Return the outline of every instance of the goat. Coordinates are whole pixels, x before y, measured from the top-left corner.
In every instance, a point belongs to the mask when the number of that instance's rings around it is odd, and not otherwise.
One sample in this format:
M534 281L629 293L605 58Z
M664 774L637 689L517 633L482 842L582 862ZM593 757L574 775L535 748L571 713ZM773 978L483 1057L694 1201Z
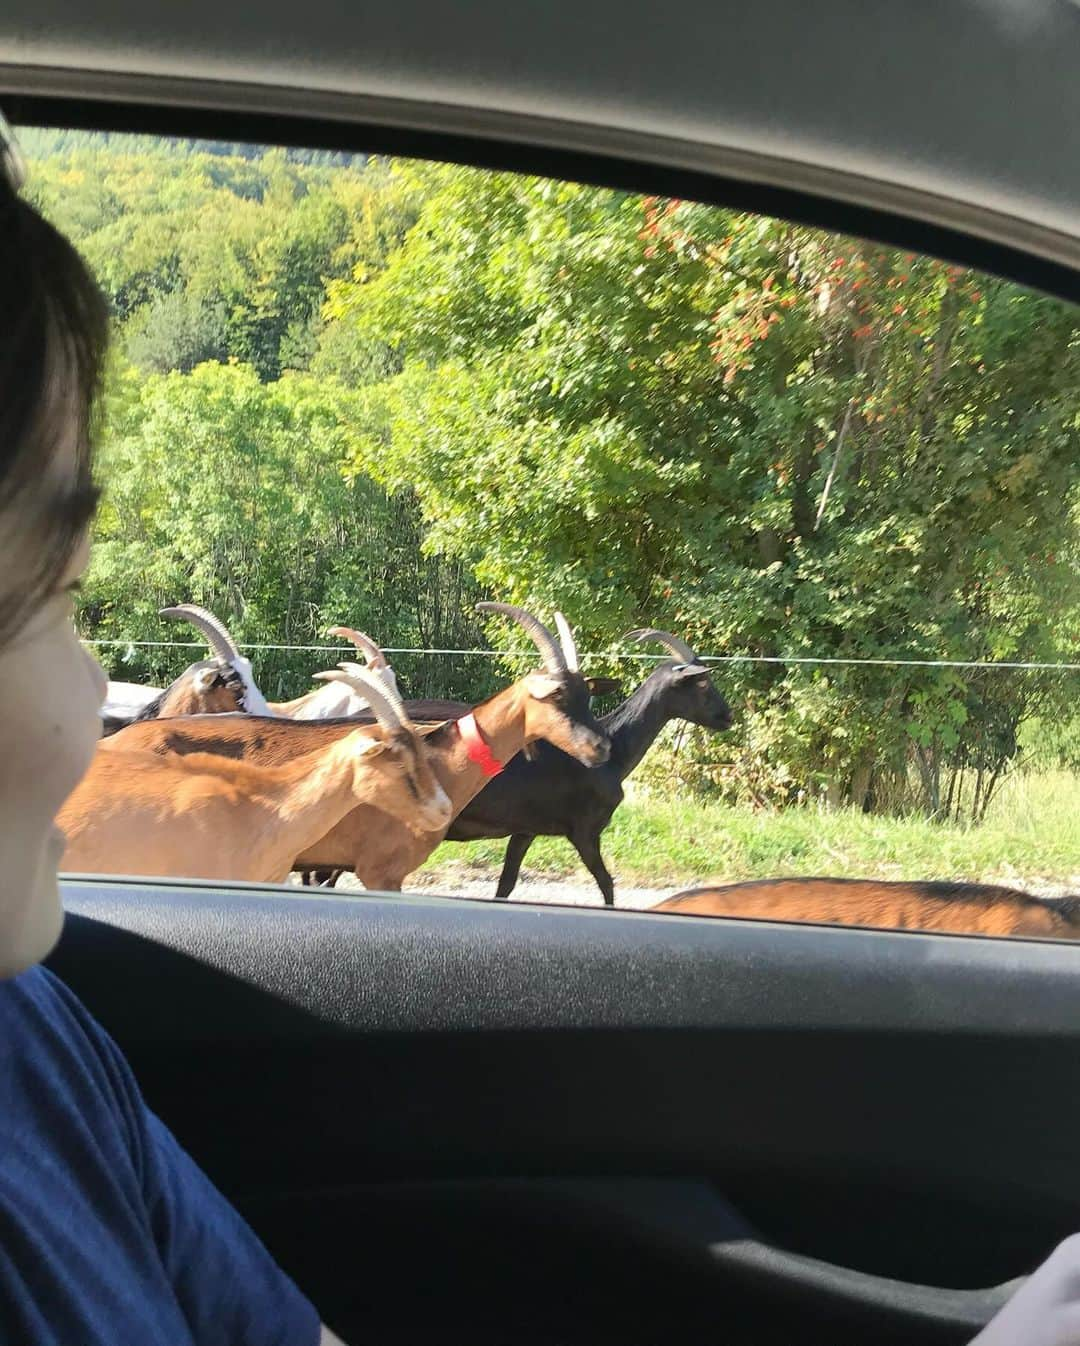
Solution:
M314 674L317 679L324 680L327 684L290 701L269 703L262 699L256 705L249 694L238 706L224 705L203 708L205 713L239 710L258 715L269 715L300 719L322 719L352 715L369 709L367 699L353 684L341 679L335 671ZM394 695L400 697L394 673L382 649L364 633L343 627L334 627L328 634L347 638L364 653L367 668L377 674ZM221 622L202 610L188 607L181 609L166 609L166 615L181 614L194 621L194 610L213 623L212 629L223 648L228 650L229 662L250 676L250 663L241 655L234 639ZM361 667L358 663L339 664L343 671L356 673ZM254 681L248 675L246 685L253 689ZM171 713L194 713L189 710Z
M457 719L450 719L430 730L424 740L434 773L450 799L455 814L525 745L545 737L584 762L602 764L610 750L607 736L590 712L588 687L577 666L577 655L569 629L562 621L565 648L534 616L514 606L487 602L479 608L511 617L531 636L543 658L543 670L531 672ZM266 764L283 764L356 728L359 718L325 721L268 720L237 716L218 716L136 724L108 742L112 745L182 753L208 751ZM418 836L379 809L363 805L347 815L319 841L296 852L295 869L353 869L367 888L396 890L443 839L445 827L431 828Z
M427 720L458 720L473 709L472 703L448 701L419 701L406 703L417 724ZM345 869L339 867L306 869L300 870L304 885L319 886L334 886ZM605 677L589 677L584 680L591 700L595 696L617 694L621 687L616 679ZM512 770L524 761L533 761L536 753L546 745L540 743L526 744L521 753L507 764L507 771ZM560 752L559 756L588 772L598 768L585 768L574 758ZM446 839L452 839L452 831L453 825ZM466 813L473 805L467 804Z
M188 621L207 637L214 657L192 664L164 690L140 689L142 703L125 714L121 707L130 708L135 699L128 690L134 685L110 683L102 713L103 735L109 736L136 721L204 713L227 713L239 710L262 715L270 713L265 699L255 683L250 663L239 651L224 625L207 610L191 603L161 609L160 615Z
M473 710L473 702L425 700L406 703L415 722L456 720ZM334 886L344 870L340 868L301 869L303 884L313 886ZM616 679L605 677L589 677L584 680L590 697L619 694L620 684ZM538 748L538 744L527 744L519 756L511 759L508 770L524 758L532 760ZM567 761L577 761L573 757Z
M770 921L849 925L899 930L929 931L996 936L1037 936L1062 939L1080 939L1080 896L1044 900L1010 887L959 882L874 881L838 878L793 878L746 882L688 890L650 907L650 911L717 917L739 917Z
M358 805L375 806L404 829L443 829L451 819L451 803L435 776L423 741L409 722L399 699L369 673L337 675L366 697L379 721L379 727L352 728L317 751L276 766L233 760L207 752L163 756L144 749L128 750L119 744L122 734L101 745L85 778L62 808L57 821L68 842L63 861L67 870L279 882L287 877L296 853L316 842Z
M105 700L101 708L101 716L129 722L151 701L162 694L161 688L122 681L109 680Z
M165 691L126 683L110 683L102 714L105 737L139 720L198 714L245 712L257 715L309 719L336 718L368 711L367 699L350 684L342 682L335 671L315 673L315 678L328 683L289 702L268 703L255 684L250 665L221 621L206 610L191 604L161 610L161 615L187 619L208 637L215 657L191 665ZM365 653L366 666L378 674L394 693L399 695L395 675L382 650L364 633L337 626L328 633L347 638ZM459 702L422 700L408 703L413 719L445 719L463 711ZM341 663L339 669L354 673L362 667L355 663Z
M660 664L625 702L599 721L611 740L611 753L605 766L589 769L547 742L536 745L534 761L518 756L461 811L447 832L447 841L466 841L507 835L509 839L495 897L507 899L516 885L522 861L536 835L567 836L596 881L608 906L614 905L614 883L601 855L600 838L624 796L623 782L642 759L664 725L676 717L715 731L727 730L733 720L730 708L689 645L667 632L648 629L628 633L632 639L660 641L676 658Z

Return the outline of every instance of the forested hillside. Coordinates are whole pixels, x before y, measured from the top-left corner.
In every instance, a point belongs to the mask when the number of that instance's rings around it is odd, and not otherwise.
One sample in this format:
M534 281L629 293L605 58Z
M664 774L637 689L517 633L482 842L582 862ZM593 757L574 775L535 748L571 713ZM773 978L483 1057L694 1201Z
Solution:
M81 248L110 298L116 330L101 465L108 489L81 615L87 637L172 640L180 634L155 617L162 604L191 599L219 612L242 640L265 644L322 644L329 624L361 626L388 645L467 649L484 641L472 605L484 593L568 613L583 649L611 652L626 628L646 624L677 630L706 653L878 660L1074 662L1080 647L1080 335L1075 312L1056 302L950 265L764 218L683 203L469 169L209 144L27 132L32 196ZM725 666L718 677L741 714L738 731L680 756L686 783L768 803L813 796L861 807L979 815L1026 745L1068 761L1075 754L1076 674L915 666L747 662ZM494 671L489 660L442 657L395 660L415 694L482 694ZM263 651L255 663L269 696L301 692L319 657ZM184 652L104 647L115 676L160 679L177 670ZM633 664L595 661L633 677Z

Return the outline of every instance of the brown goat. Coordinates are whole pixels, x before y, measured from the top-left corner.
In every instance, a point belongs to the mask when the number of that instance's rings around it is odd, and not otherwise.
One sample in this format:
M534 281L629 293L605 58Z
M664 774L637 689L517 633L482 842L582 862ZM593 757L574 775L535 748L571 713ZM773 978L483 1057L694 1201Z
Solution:
M836 878L791 878L737 883L684 891L654 906L650 911L702 916L747 918L766 921L848 925L898 930L930 931L997 936L1037 936L1061 939L1080 939L1080 897L1044 900L1010 887L958 882L929 882L879 881Z
M101 743L87 774L62 808L57 821L67 840L63 867L70 871L233 879L272 882L286 879L296 852L315 842L358 804L375 805L404 828L444 828L451 819L451 804L433 772L425 745L373 676L356 684L379 714L380 726L353 727L318 750L280 765L254 764L200 751L180 757L119 745L122 734Z
M189 622L206 637L212 651L212 658L193 663L166 688L157 692L134 713L110 710L108 698L102 713L104 735L108 738L134 722L185 715L248 712L254 714L270 714L269 709L253 678L250 662L242 656L225 627L213 614L196 605L184 604L162 609L160 615ZM126 684L109 683L110 689L122 689Z

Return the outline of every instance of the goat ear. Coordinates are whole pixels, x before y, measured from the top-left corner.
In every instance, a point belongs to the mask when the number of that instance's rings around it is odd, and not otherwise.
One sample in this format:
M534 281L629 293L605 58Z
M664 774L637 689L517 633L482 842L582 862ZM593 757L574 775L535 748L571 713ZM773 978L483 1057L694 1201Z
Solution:
M586 679L586 684L591 697L621 694L621 685L617 679L609 677L591 677Z
M535 672L528 675L525 679L525 684L529 693L533 698L541 701L549 699L561 690L562 684L560 680L541 672Z
M697 663L683 663L675 666L673 670L674 676L679 679L690 678L695 678L708 675L708 670L704 665Z
M195 691L200 694L205 694L213 688L217 680L218 672L217 668L204 668L199 670L193 675L192 684Z
M386 750L387 745L384 741L374 738L363 732L356 732L356 752L358 757L370 758L378 755Z

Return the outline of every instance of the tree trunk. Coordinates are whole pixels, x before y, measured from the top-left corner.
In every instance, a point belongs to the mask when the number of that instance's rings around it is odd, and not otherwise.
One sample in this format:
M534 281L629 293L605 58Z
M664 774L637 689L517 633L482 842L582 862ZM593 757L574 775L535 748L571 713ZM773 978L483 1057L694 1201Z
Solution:
M853 807L861 811L865 811L866 800L869 792L875 765L875 755L868 751L858 761L852 774L850 794L850 801Z

